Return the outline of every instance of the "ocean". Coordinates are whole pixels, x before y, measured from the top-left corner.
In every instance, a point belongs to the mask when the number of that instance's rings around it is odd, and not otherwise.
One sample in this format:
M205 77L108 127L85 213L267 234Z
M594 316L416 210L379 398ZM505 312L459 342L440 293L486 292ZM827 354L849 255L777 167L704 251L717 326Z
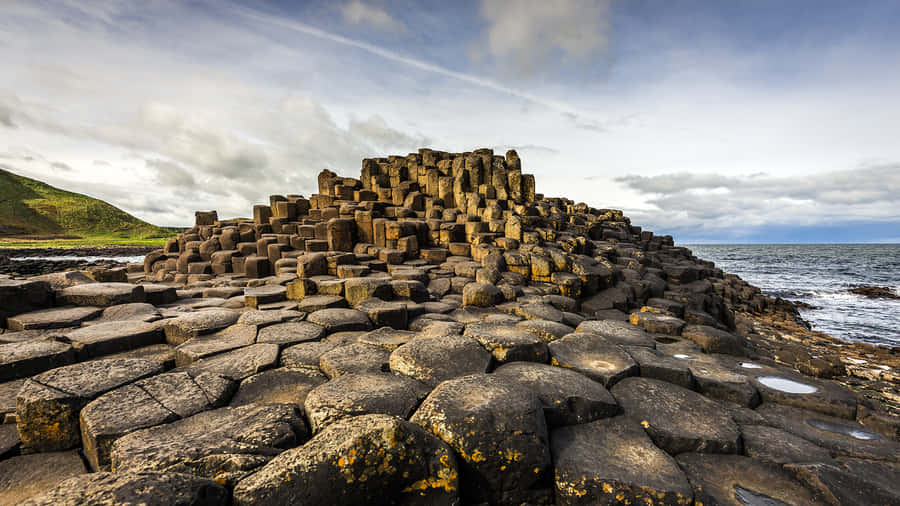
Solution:
M900 293L900 244L762 244L704 245L686 245L697 257L711 261L726 272L735 274L763 290L765 294L811 305L816 309L801 309L801 315L817 330L843 340L900 346L900 300L872 299L849 293L848 289L862 285L891 287L895 292Z

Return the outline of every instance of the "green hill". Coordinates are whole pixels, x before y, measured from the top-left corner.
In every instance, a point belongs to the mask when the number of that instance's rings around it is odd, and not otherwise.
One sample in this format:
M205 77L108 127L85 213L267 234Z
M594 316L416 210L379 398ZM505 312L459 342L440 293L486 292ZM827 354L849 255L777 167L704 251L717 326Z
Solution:
M125 240L144 241L150 239L170 237L176 233L176 229L155 226L145 222L103 201L80 194L59 189L38 181L0 169L0 238L31 236L50 236L87 239L97 242L107 238L111 242L121 242Z

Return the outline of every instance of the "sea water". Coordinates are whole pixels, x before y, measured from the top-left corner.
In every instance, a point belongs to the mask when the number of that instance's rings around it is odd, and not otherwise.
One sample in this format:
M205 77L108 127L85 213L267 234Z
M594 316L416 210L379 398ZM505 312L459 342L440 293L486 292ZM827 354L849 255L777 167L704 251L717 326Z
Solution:
M849 293L849 289L860 285L890 287L900 295L900 244L804 244L774 245L745 244L741 245L685 245L699 258L712 261L726 272L736 274L768 295L811 305L815 309L801 309L800 313L815 329L844 340L900 346L900 300L874 299Z

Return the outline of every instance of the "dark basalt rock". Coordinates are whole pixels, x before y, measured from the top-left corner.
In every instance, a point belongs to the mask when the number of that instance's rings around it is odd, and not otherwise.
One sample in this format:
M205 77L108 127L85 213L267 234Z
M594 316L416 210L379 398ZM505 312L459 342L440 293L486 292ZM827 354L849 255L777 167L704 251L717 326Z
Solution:
M893 289L889 287L873 286L860 286L848 290L849 293L863 296L868 298L891 299L900 299L900 295Z
M758 460L778 465L801 462L831 462L832 458L827 450L791 433L775 428L762 425L741 425L744 449L746 455Z
M106 359L66 366L42 373L26 381L17 396L17 427L24 446L31 451L52 451L63 450L79 446L81 438L79 418L80 411L88 402L106 392L128 383L162 372L161 365L152 361L137 359Z
M410 419L446 442L460 457L462 493L465 501L489 501L497 503L517 503L546 497L550 492L542 489L542 481L551 466L547 429L541 402L534 393L513 381L493 375L478 374L442 382L427 398Z
M226 309L210 309L210 310L190 312L167 321L164 328L167 343L177 346L197 336L214 332L234 324L240 316L240 313Z
M229 504L229 494L225 487L211 480L180 473L95 473L75 477L64 481L52 489L29 499L20 504L31 506L46 506L96 504L138 504L150 506L184 505L199 506L225 506Z
M146 302L143 286L126 283L113 283L99 283L81 284L65 288L57 293L56 298L58 303L80 306L93 306L106 307L120 304L140 302Z
M81 432L84 454L94 470L108 469L110 451L115 440L130 432L170 422L203 411L223 406L234 391L235 385L229 380L216 375L204 374L192 379L188 374L182 372L157 375L129 384L107 393L87 404L80 414Z
M72 346L64 343L46 340L31 340L31 341L0 344L0 382L23 378L37 374L52 369L73 363L75 359L75 352Z
M355 373L359 374L385 372L389 371L389 358L392 352L380 347L359 343L355 343L337 347L321 355L319 362L320 369L330 378L335 378L341 375Z
M9 505L20 504L28 498L52 489L62 482L67 479L87 472L78 452L74 451L56 452L15 456L6 460L0 460L0 503Z
M789 432L839 455L876 460L900 462L900 444L853 421L775 404L765 403L756 410L764 417L767 424Z
M501 363L517 361L527 361L545 363L549 357L547 346L539 336L511 325L500 323L475 323L467 325L464 335L472 338L479 342L484 348L491 352L496 360Z
M688 478L693 488L695 504L714 504L739 506L756 505L783 505L809 506L822 504L821 500L779 467L763 463L750 458L736 455L719 455L696 453L684 453L676 457L677 462Z
M717 403L697 393L670 383L646 378L626 378L612 388L611 392L627 416L643 426L656 445L673 455L685 452L736 453L741 449L739 428L727 410Z
M384 414L408 418L414 409L430 390L425 385L407 377L384 373L343 374L317 387L310 392L305 401L305 411L313 432L318 432L328 425L342 419L367 414Z
M242 381L230 404L232 406L240 406L254 403L259 404L275 403L288 404L293 404L302 409L310 391L326 382L327 378L316 369L284 367L265 371L249 377Z
M693 493L690 485L673 458L655 446L637 423L620 416L585 424L557 428L551 434L551 449L555 467L556 505L633 504L686 505L693 504Z
M344 419L330 425L302 446L282 453L256 472L239 482L234 490L234 505L241 506L283 504L358 504L379 505L398 504L411 505L459 505L459 473L453 453L447 445L416 425L401 419L385 415L372 414Z
M252 404L238 407L226 407L200 413L171 423L133 432L120 438L114 443L111 454L112 472L121 473L159 471L191 474L225 483L233 484L283 451L304 441L309 433L295 406L286 404Z
M628 353L620 346L610 343L600 336L589 334L574 333L550 343L549 350L552 358L551 363L556 366L570 368L606 386L610 387L624 378L638 374L639 370L637 365Z
M597 419L616 415L618 406L612 395L600 384L573 370L542 364L523 362L515 362L501 365L493 374L512 380L535 393L543 404L547 422L551 427L587 423Z
M645 331L639 327L626 321L610 320L586 320L577 326L575 332L599 335L603 337L610 342L624 346L642 346L652 348L656 348L656 343L653 338Z
M896 480L900 473L900 464L860 459L840 459L834 462L827 461L789 464L784 467L787 471L830 504L845 506L865 506L877 504L900 504L900 483Z
M392 372L410 377L424 383L432 388L447 380L471 374L487 372L491 359L491 354L472 338L460 335L441 335L440 331L437 335L430 337L422 335L394 350L389 357L389 365Z
M10 330L16 331L65 328L78 326L83 322L97 317L104 311L100 308L88 306L82 307L73 306L45 309L17 315L8 319L8 326Z

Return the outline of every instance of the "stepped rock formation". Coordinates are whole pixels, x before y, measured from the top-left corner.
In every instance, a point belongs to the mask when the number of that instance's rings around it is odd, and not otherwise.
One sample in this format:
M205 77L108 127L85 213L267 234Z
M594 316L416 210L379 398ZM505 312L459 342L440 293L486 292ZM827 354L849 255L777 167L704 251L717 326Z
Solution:
M196 213L196 225L114 279L62 273L27 279L0 279L0 417L0 503L28 498L31 504L83 503L92 501L209 504L873 504L900 504L900 420L886 407L844 386L846 378L875 374L886 399L896 393L897 373L848 362L849 353L867 353L872 362L893 352L848 346L841 352L809 337L789 304L763 296L759 290L699 259L671 239L634 226L622 212L540 195L514 150L500 156L487 149L457 154L425 149L409 155L363 160L359 179L322 171L317 195L273 195L268 205L254 205L252 220L219 221L215 211ZM57 470L80 455L91 469Z

